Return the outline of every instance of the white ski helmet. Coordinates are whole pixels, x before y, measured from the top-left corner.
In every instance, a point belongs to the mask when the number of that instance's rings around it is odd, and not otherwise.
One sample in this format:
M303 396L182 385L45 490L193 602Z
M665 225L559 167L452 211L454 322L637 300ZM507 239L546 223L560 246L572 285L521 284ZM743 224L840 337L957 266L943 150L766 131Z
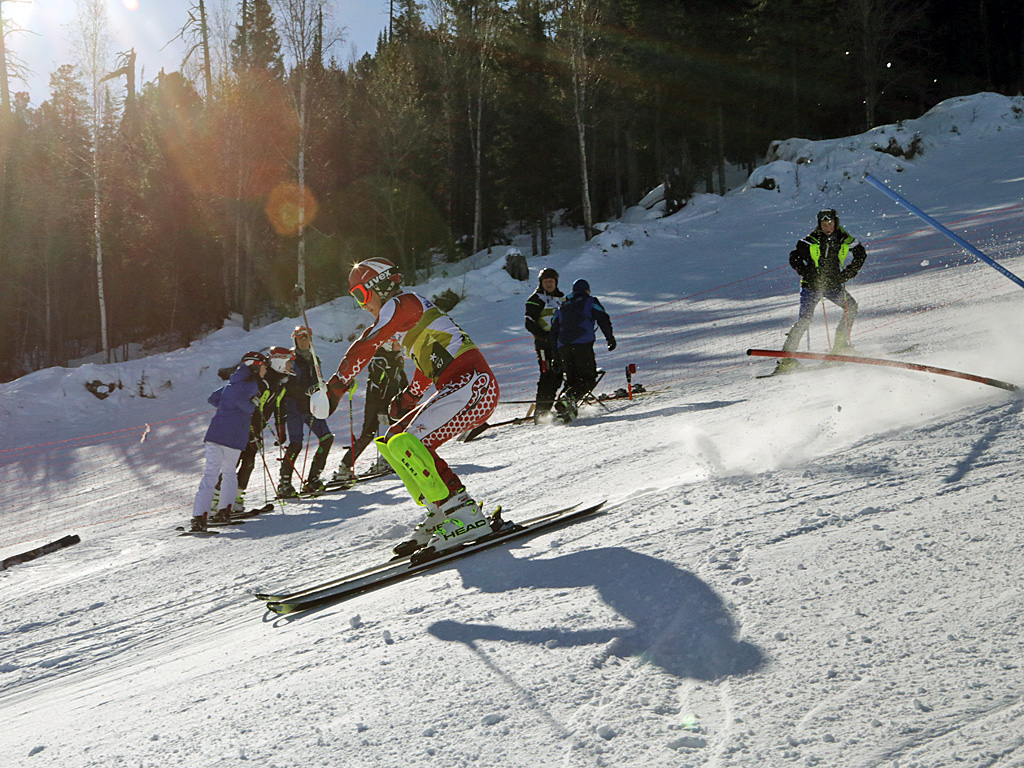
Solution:
M289 348L278 346L272 346L269 351L270 367L275 371L282 374L288 373L288 365L294 358L294 352Z

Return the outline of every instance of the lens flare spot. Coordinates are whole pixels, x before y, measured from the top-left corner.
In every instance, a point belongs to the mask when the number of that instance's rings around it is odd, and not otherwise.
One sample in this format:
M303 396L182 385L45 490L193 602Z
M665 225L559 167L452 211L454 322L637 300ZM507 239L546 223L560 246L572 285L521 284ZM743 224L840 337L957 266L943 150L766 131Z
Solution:
M125 8L130 11L137 11L139 8L139 4L138 0L121 0Z
M279 235L297 235L301 226L309 226L316 217L317 205L315 197L308 188L291 182L279 183L271 192L265 209L268 218Z

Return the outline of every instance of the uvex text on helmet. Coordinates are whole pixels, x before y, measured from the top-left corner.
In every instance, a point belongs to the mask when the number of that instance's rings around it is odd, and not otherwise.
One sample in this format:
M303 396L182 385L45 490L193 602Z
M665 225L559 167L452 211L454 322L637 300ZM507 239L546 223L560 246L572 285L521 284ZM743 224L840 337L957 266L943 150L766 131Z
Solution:
M388 259L380 258L373 258L358 263L350 270L349 279L349 288L351 292L361 286L367 290L374 290L383 298L389 294L394 286L401 285L402 277L395 264Z

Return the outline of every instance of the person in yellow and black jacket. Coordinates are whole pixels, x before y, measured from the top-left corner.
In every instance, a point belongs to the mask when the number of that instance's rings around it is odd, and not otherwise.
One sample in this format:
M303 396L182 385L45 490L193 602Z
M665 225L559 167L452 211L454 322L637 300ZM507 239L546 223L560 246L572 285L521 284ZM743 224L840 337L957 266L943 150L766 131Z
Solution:
M789 332L783 346L783 351L795 351L811 323L814 310L818 302L825 298L844 309L836 330L832 354L843 354L853 351L850 339L852 326L858 312L858 304L845 288L845 283L855 277L863 266L867 255L864 246L839 224L839 218L835 209L825 209L817 213L817 225L813 232L799 241L789 257L790 266L801 276L800 305L798 319ZM781 358L774 372L781 373L795 369L799 364L797 360L790 358Z
M390 404L409 384L404 367L404 356L400 342L394 338L377 349L366 368L367 372L364 417L361 432L346 450L340 465L331 478L334 483L355 483L354 463L376 437L381 427L390 427L392 422L389 416ZM382 455L371 468L370 472L383 472L392 469Z
M558 272L552 268L545 268L540 271L538 289L526 300L525 313L525 328L533 335L540 372L537 389L534 417L535 421L551 410L557 393L563 379L563 374L558 358L556 346L550 332L552 318L565 299L565 294L558 289Z

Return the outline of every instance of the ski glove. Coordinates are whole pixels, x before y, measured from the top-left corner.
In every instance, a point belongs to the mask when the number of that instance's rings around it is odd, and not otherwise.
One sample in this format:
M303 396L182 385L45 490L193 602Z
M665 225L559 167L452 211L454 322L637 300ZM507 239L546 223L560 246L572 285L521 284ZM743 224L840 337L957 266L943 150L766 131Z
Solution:
M611 351L615 350L617 346L617 343L614 337L609 337L607 340L607 350Z
M326 385L330 413L333 414L342 398L349 391L350 386L355 387L355 381L350 382L342 381L336 372L328 381Z
M393 399L389 405L389 415L393 421L397 421L410 412L415 407L418 402L418 398L413 395L407 390L403 390Z

